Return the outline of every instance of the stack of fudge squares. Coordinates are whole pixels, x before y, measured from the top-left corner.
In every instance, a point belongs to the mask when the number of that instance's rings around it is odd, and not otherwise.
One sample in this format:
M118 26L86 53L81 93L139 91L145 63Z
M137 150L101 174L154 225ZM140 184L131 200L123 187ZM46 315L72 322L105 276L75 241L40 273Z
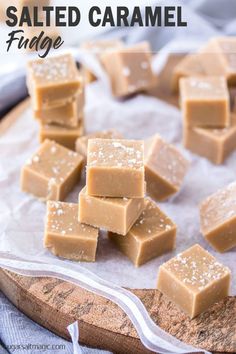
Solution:
M174 70L172 85L173 91L180 91L180 104L183 111L184 127L184 146L194 153L207 158L212 162L216 164L222 164L227 157L236 149L236 96L234 87L236 84L236 37L222 37L211 39L198 53L188 55L178 64Z
M146 186L145 179L144 154L144 142L137 140L113 139L106 139L97 138L88 140L87 162L86 173L86 185L79 194L79 207L78 218L81 223L93 226L108 231L108 237L120 251L124 253L136 266L143 264L149 260L173 249L175 245L176 231L176 225L159 208L151 199L145 197Z
M34 118L38 120L40 124L39 135L39 139L41 143L46 139L53 140L66 147L73 150L75 149L75 142L77 138L83 135L84 131L84 107L85 103L84 84L82 76L77 69L75 61L70 54L57 56L48 58L44 60L40 59L29 62L28 69L27 85L31 98Z
M134 45L126 46L121 40L101 40L99 41L93 41L84 43L80 48L86 53L95 56L102 66L108 76L113 96L117 98L124 98L134 94L147 91L153 87L156 83L156 77L152 69L152 51L149 42L142 42ZM96 80L96 78L88 68L84 67L83 71L86 77L86 81L89 82Z
M21 190L31 194L43 201L47 201L47 218L44 243L55 255L69 259L80 261L95 261L99 229L106 230L111 241L137 266L143 264L151 259L175 248L176 226L172 220L162 212L155 202L145 196L146 189L152 194L161 200L177 192L180 186L188 167L188 162L174 147L168 144L157 135L145 141L123 139L119 133L114 130L95 133L78 139L75 152L51 140L45 140L34 155L23 166L21 174ZM63 202L70 192L80 181L81 173L86 160L86 185L79 194L79 204ZM154 192L156 188L160 190L158 194Z

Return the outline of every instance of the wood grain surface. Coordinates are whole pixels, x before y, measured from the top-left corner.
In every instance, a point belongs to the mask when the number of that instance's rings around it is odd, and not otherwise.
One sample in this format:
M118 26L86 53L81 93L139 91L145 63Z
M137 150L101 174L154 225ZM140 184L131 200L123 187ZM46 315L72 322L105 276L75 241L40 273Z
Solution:
M126 314L116 305L110 301L71 284L54 278L41 278L23 277L7 271L0 270L0 289L22 312L41 325L62 337L69 339L66 327L75 320L79 320L80 332L80 342L89 346L106 349L116 353L150 353L141 343L133 326ZM169 333L183 341L196 347L205 349L212 352L236 353L236 297L229 297L213 306L206 312L196 318L191 320L181 311L157 290L151 289L130 290L141 299L155 323ZM156 87L149 93L177 106L178 102L177 96L172 96L169 87L172 69L179 60L181 56L172 56L161 74ZM0 125L0 135L5 132L30 103L27 99L8 115Z

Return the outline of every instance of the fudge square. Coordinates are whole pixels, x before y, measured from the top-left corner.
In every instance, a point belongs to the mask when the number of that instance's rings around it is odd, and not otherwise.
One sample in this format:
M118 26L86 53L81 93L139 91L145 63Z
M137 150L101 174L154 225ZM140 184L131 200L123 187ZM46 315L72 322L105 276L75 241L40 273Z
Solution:
M193 128L189 127L185 127L184 132L184 146L191 151L201 156L205 157L215 164L222 164L227 157L236 149L236 116L232 115L230 127L224 128L201 128L197 127Z
M158 134L146 140L144 144L144 157L145 173L145 177L147 184L147 194L156 200L161 201L166 199L180 190L180 189L189 166L189 162L185 158L173 145L169 144L163 140Z
M87 155L88 141L90 139L98 138L107 139L121 139L123 138L122 134L115 130L116 129L112 129L110 130L106 130L92 133L81 137L77 139L76 144L76 151L82 155L85 159L87 159Z
M79 216L78 218L81 223L87 224L110 231L123 235L126 235L132 226L140 215L144 208L144 198L136 198L132 199L124 198L115 198L97 197L89 196L86 191L86 187L84 187L79 194Z
M214 194L210 196L203 201L200 206L200 213L201 231L205 238L211 245L215 250L220 252L224 252L236 246L236 182L230 184L225 188L218 191Z
M50 125L46 124L40 124L39 135L39 140L41 143L47 139L52 140L63 146L67 147L68 149L75 150L75 146L77 139L83 135L84 133L84 126L83 117L80 117L80 119L76 127L64 127L59 125L53 124Z
M43 110L38 110L34 111L34 117L38 120L43 124L56 124L67 127L77 127L79 119L84 113L85 98L84 97L84 91L80 89L80 91L75 98L59 106Z
M144 145L143 141L133 140L107 139L89 139L88 144L87 171L86 177L87 193L93 196L116 197L139 198L143 198L145 193L144 172L144 163L143 159Z
M192 318L205 311L216 302L221 300L229 295L230 281L230 270L221 264L209 253L197 244L171 259L167 262L161 265L159 269L157 288L187 314Z
M223 77L189 77L189 78L180 78L180 100L183 113L184 123L185 126L215 127L227 127L230 123L230 99L226 79Z
M82 79L76 66L75 60L73 58L70 54L61 55L42 59L33 60L28 63L28 71L27 84L32 99L34 111L61 105L68 100L75 97L82 85Z
M100 59L101 55L110 50L113 50L117 48L121 48L123 46L123 42L122 41L118 39L114 39L110 40L111 39L107 39L105 40L94 40L85 42L81 45L81 49L85 52L90 53L88 54L95 56L100 62ZM85 66L83 66L83 72L85 79L86 83L90 83L97 80L96 76Z
M185 56L175 67L173 71L171 83L171 87L173 92L175 92L175 93L179 91L179 82L180 78L184 77L195 76L205 76L205 72L202 63L202 59L200 54L196 53L194 54L190 54Z
M76 184L79 182L83 165L83 159L81 155L62 146L50 140L45 140L36 153L26 163L23 167L21 173L21 187L22 191L29 193L43 200L63 200Z
M142 42L144 43L137 44L131 47L127 47L107 52L101 56L101 60L108 75L109 76L113 94L117 97L127 96L135 93L144 91L152 87L155 81L155 76L152 70L151 63L151 49L148 42Z
M177 227L157 206L154 202L146 198L145 201L145 207L140 216L126 236L121 236L115 233L109 232L108 235L109 239L116 245L119 250L123 253L133 262L135 266L139 266L154 258L174 249L175 245Z
M52 201L47 201L47 213L44 240L44 246L50 250L54 255L68 259L78 261L95 261L98 237L98 229L78 222L78 206L77 204Z
M229 86L234 86L236 83L236 37L218 37L210 40L206 45L201 51L204 55L204 59L203 63L204 69L208 75L221 75L225 76L228 82Z

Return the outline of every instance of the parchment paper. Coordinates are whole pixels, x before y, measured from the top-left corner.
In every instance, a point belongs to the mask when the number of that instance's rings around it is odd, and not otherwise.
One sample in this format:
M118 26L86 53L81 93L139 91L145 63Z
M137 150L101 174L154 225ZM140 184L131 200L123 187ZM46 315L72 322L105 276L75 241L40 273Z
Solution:
M205 197L236 179L236 152L221 166L215 166L205 159L184 151L181 145L182 126L181 117L179 110L155 98L142 95L123 101L114 100L102 82L96 82L88 87L86 94L86 126L88 132L104 129L115 128L122 132L127 138L135 138L142 139L157 133L182 150L185 155L191 162L191 167L180 193L167 202L158 205L178 224L177 246L175 251L159 257L136 269L130 261L113 247L103 231L99 240L96 263L79 263L84 267L90 270L105 279L126 287L139 288L155 288L158 268L160 264L192 245L198 243L211 252L218 260L231 268L233 275L233 280L232 294L236 294L235 279L236 268L235 249L223 254L215 253L203 238L199 231L199 223L198 204ZM32 155L39 145L37 136L38 128L37 122L33 119L31 110L29 107L0 139L0 251L8 252L25 259L31 258L46 261L55 258L43 246L44 221L46 208L45 204L30 196L20 191L19 184L20 170L26 159ZM85 183L84 175L81 182L68 197L68 201L77 202L78 192Z

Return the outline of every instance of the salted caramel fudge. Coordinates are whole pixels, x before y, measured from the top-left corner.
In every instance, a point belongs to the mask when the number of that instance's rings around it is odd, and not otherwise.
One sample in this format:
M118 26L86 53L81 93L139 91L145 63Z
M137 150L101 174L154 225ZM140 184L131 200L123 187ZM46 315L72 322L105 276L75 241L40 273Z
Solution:
M136 198L132 199L124 198L117 198L95 197L91 196L87 194L86 187L84 187L79 194L79 213L78 220L83 223L107 230L108 231L112 231L121 235L126 235L132 226L140 215L144 208L144 198Z
M65 127L53 124L50 125L46 124L40 124L39 133L39 139L40 143L41 143L48 139L52 140L61 145L69 149L74 150L75 150L75 146L77 139L83 135L84 133L84 126L83 117L80 117L80 119L76 127Z
M227 80L229 85L236 85L236 37L218 37L212 39L201 49L201 53L203 53L204 57L203 65L205 72L209 75L223 75Z
M65 102L72 99L76 96L82 85L82 78L76 66L75 60L73 58L70 54L65 54L52 57L30 61L28 64L28 72L27 83L30 95L32 99L34 110L40 110L62 105Z
M63 200L76 184L79 182L83 165L83 157L77 153L66 148L50 140L45 140L36 153L26 163L23 167L21 173L21 190L31 194L43 200Z
M87 159L87 155L88 141L90 139L100 138L105 139L121 139L124 137L119 132L114 129L110 130L106 130L93 133L83 136L77 139L76 144L76 151L82 155L85 159Z
M225 76L223 58L219 51L219 48L215 38L213 38L207 42L201 49L200 47L199 54L202 56L203 60L202 64L205 72L207 76Z
M109 232L108 237L123 254L124 254L133 262L135 266L139 266L147 262L152 259L161 255L174 249L175 245L177 227L168 216L163 213L154 202L147 198L145 200L145 206L143 211L140 216L127 234L126 236L121 236L117 233Z
M93 262L95 261L98 238L98 229L78 222L78 206L77 204L54 201L47 201L47 210L46 223L44 237L44 246L47 248L56 256L76 261L84 261Z
M162 139L158 134L144 141L144 155L145 177L147 184L147 194L158 201L162 201L166 199L172 195L178 192L180 189L189 166L189 162L185 158L173 145L169 144Z
M215 164L222 164L227 157L236 149L236 116L231 115L231 123L230 127L218 129L211 128L187 127L184 130L184 146L192 152L201 156L205 157Z
M122 97L127 96L150 89L153 85L155 81L155 76L152 70L151 61L151 49L147 41L143 43L137 44L132 46L110 51L102 55L101 60L107 73L109 77L112 90L114 96L118 97Z
M226 267L218 262L214 257L200 246L196 244L182 253L171 259L167 262L161 265L159 269L157 288L187 314L192 318L207 310L213 304L223 299L229 295L230 281L230 270Z
M180 78L180 102L183 113L184 125L192 127L194 126L203 127L214 127L223 128L230 125L230 100L226 81L224 77L189 77L189 78Z
M195 76L193 77L200 76L205 76L205 72L202 63L201 55L197 53L193 53L195 54L190 54L185 56L175 67L173 71L172 76L171 87L173 92L178 92L179 90L179 82L180 78L184 77Z
M111 39L113 40L98 40L88 41L82 44L81 49L86 52L93 55L100 61L100 57L105 53L111 50L112 50L123 47L123 43L121 40L115 39ZM85 82L89 83L93 82L97 80L96 76L86 67L83 64L83 73L85 80Z
M61 125L65 127L78 127L79 118L84 114L84 108L85 102L84 95L84 91L85 90L81 89L75 98L59 106L47 109L39 110L34 111L34 117L38 120L43 124L56 124Z
M224 252L231 249L236 246L236 183L230 183L227 187L222 189L218 191L214 194L210 196L203 201L200 206L200 215L201 231L205 238L216 251L220 252Z
M111 197L143 198L145 192L144 173L143 154L144 146L143 141L112 139L88 139L88 146L87 169L86 179L87 193L92 196Z

